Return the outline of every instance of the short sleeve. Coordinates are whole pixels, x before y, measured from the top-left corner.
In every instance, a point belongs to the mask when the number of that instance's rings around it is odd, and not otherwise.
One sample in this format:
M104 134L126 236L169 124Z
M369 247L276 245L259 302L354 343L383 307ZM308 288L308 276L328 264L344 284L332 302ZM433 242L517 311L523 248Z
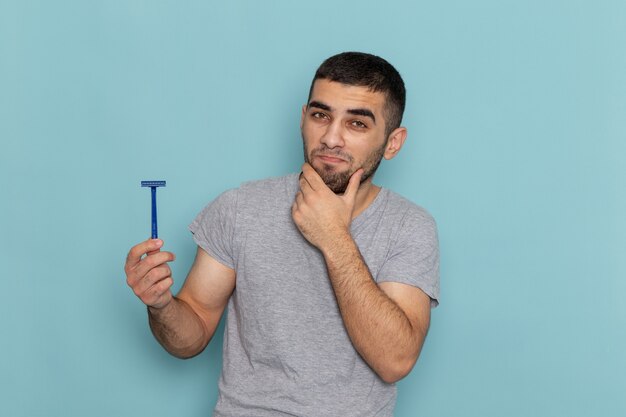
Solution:
M418 287L431 298L431 306L436 307L439 303L439 248L436 224L433 218L421 208L411 208L405 213L395 239L392 243L389 253L377 276L377 282L398 282Z
M238 194L236 189L225 192L218 197L204 208L193 221L189 227L195 242L211 256L224 265L232 269L235 268L234 234L236 225L237 199Z

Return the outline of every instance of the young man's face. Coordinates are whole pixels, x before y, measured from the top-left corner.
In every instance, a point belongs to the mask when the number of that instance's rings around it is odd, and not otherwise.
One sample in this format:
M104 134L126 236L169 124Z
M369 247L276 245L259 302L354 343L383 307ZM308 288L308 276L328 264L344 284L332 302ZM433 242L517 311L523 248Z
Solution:
M361 167L365 171L361 181L370 180L386 151L385 121L383 115L385 95L379 92L371 92L365 87L347 85L322 79L318 79L314 84L309 103L303 107L301 123L305 161L312 165L328 186L336 193L344 193L352 174Z

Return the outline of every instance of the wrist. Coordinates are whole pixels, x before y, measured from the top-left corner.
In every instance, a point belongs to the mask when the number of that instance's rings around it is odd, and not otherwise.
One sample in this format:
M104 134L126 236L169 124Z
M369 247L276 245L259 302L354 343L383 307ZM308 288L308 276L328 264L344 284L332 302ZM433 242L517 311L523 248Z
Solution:
M319 248L323 255L328 260L340 260L349 254L353 247L356 248L356 244L351 235L349 229L344 231L340 231L329 236L327 243Z

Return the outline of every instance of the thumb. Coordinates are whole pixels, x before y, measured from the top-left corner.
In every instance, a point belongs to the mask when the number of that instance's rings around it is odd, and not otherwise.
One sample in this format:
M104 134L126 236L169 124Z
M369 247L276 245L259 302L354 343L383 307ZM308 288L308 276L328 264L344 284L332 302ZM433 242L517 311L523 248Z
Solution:
M150 246L150 250L146 252L146 255L152 255L156 253L160 252L161 248L163 245L163 241L160 239L150 239L149 242Z
M356 197L357 192L359 188L361 180L364 170L361 168L356 171L356 172L352 174L345 192L344 197L348 199L353 201Z

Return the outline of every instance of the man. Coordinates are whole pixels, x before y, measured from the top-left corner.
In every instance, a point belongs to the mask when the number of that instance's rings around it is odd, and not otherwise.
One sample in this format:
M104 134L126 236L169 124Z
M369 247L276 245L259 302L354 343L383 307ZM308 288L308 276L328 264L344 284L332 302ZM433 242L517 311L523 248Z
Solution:
M438 248L435 223L427 212L394 193L371 183L381 159L392 159L403 146L408 130L400 126L405 100L404 83L395 69L382 58L363 53L343 53L327 59L316 72L301 118L305 162L300 174L249 183L224 193L202 211L190 226L198 247L196 259L178 296L171 295L172 277L167 262L174 261L174 254L160 251L162 240L149 240L131 248L126 264L127 283L148 307L150 324L155 337L171 354L185 359L201 352L212 338L224 309L228 305L223 364L215 416L392 416L396 397L395 382L407 375L417 360L429 326L430 308L438 303Z

